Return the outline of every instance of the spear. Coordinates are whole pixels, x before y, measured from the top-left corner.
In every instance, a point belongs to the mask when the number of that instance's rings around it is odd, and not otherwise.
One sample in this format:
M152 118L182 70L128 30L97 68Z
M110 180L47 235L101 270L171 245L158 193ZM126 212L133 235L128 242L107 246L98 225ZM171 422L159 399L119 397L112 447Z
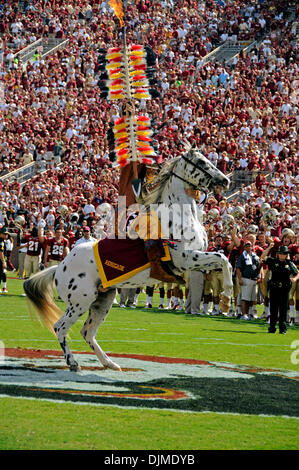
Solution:
M123 54L124 60L125 78L127 83L128 103L127 111L129 119L129 127L132 156L133 174L134 178L131 183L132 187L136 200L139 198L141 191L141 181L138 177L137 164L137 152L135 142L134 125L134 121L135 109L133 100L131 94L131 87L129 81L130 76L129 73L129 65L127 45L126 36L126 28L124 19L124 15L123 0L109 0L109 4L112 9L119 20L121 28L123 44ZM126 5L127 2L124 0Z

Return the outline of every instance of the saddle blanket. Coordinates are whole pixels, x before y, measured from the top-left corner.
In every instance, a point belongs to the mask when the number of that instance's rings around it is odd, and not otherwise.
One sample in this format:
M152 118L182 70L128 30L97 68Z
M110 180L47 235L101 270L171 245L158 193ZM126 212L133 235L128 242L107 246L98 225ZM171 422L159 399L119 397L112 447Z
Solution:
M93 248L95 258L102 283L103 288L106 288L128 279L140 272L150 267L150 263L146 255L144 245L144 241L140 239L133 240L128 238L124 239L113 239L105 238L94 243ZM161 258L162 261L170 261L171 259L167 242L160 241L164 251Z

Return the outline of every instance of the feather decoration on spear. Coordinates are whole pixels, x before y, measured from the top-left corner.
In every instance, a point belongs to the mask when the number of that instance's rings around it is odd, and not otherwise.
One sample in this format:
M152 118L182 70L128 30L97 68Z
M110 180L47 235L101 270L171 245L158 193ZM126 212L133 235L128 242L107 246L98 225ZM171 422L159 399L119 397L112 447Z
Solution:
M109 0L109 4L112 9L119 20L123 35L123 49L125 57L125 64L126 66L128 61L127 56L126 31L124 21L124 17L123 0ZM132 188L136 198L139 198L141 191L141 181L138 177L136 155L132 162L133 166L134 179L132 182ZM129 98L129 102L131 106L131 112L129 112L130 118L130 123L132 128L132 113L134 109L134 106L131 100L131 96L127 98ZM116 95L121 96L120 91ZM114 77L117 78L119 77ZM132 134L132 129L131 130Z
M115 125L113 131L116 144L116 153L119 165L123 167L127 165L130 161L132 164L134 178L131 182L136 201L139 197L141 192L141 181L138 176L137 163L150 164L154 162L155 152L151 144L151 135L150 122L148 118L144 116L139 116L135 117L135 110L134 99L151 99L152 92L149 88L150 85L147 72L147 65L152 66L151 60L155 62L155 56L153 52L142 45L134 44L128 47L126 39L125 13L124 8L127 4L127 0L109 0L109 4L120 22L123 46L110 48L107 52L103 59L108 78L108 82L103 93L110 100L127 99L127 104L125 115Z

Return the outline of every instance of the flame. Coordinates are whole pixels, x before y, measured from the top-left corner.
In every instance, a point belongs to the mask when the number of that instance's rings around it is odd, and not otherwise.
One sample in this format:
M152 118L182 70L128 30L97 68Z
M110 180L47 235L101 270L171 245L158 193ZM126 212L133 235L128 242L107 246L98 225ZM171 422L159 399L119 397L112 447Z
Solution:
M109 4L110 6L113 10L118 19L119 19L121 27L125 26L124 25L124 19L123 21L124 15L122 1L123 0L109 0Z

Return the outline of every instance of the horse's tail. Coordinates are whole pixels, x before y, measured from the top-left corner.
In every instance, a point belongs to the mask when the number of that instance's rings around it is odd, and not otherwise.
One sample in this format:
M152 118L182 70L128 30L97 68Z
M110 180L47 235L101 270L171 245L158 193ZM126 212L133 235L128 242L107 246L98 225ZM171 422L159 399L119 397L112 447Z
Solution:
M54 333L53 325L56 323L63 313L57 306L54 301L54 276L57 266L53 266L49 268L37 273L23 283L23 288L29 302L29 308L32 304L37 315L49 329Z

